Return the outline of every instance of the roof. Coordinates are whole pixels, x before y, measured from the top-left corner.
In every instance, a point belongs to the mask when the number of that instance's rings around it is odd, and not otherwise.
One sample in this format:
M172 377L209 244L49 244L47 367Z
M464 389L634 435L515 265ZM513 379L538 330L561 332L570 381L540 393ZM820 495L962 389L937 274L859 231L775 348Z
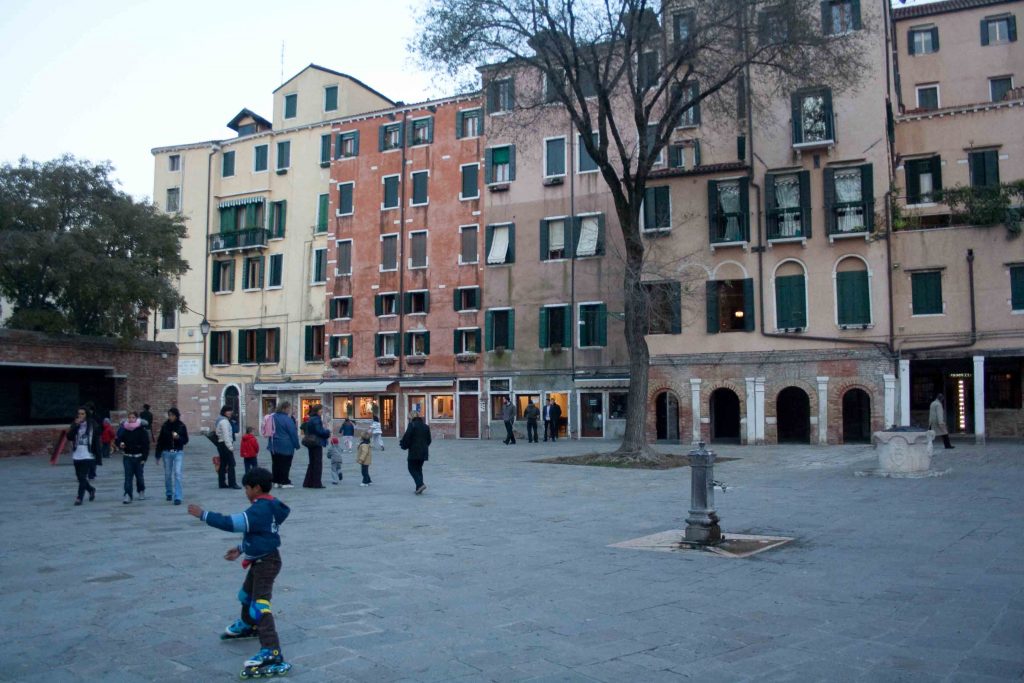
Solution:
M314 63L310 63L307 67L303 68L273 91L275 93L283 88L300 75L307 70L312 68L331 74L345 78L365 89L375 94L393 105L397 103L396 102L358 79L347 74L320 66Z
M272 129L272 123L247 108L243 108L232 120L227 123L227 127L238 132L238 125L241 120L245 118L251 118L259 124L266 127L268 129Z
M745 171L749 167L742 161L725 163L701 165L689 170L671 168L653 171L648 175L652 179L657 179L669 177L683 176L702 175L731 171Z
M980 7L1009 3L1016 0L943 0L939 2L925 3L912 6L893 8L893 18L897 21L945 13L968 10Z

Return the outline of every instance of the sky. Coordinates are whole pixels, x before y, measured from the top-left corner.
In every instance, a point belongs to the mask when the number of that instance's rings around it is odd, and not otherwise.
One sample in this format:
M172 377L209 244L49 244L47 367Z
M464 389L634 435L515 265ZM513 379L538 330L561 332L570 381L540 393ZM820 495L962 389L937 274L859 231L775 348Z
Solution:
M285 81L311 62L351 75L394 100L410 102L451 94L436 90L431 77L417 68L406 47L415 30L412 10L425 0L302 0L290 4L257 0L238 5L210 0L182 0L172 3L149 0L83 0L55 5L29 0L4 0L0 27L0 163L15 163L22 156L43 162L66 153L93 161L111 160L122 188L140 200L151 196L153 177L152 147L232 137L225 125L243 106L271 119L273 90L282 82L282 43L284 47L283 72Z

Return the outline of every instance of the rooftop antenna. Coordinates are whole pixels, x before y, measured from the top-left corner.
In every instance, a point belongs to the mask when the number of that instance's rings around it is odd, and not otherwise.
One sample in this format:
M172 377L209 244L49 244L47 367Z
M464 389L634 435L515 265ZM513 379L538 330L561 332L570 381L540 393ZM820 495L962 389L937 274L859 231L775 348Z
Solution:
M284 70L285 48L285 41L282 41L281 45L280 68L280 82L283 83L284 81Z

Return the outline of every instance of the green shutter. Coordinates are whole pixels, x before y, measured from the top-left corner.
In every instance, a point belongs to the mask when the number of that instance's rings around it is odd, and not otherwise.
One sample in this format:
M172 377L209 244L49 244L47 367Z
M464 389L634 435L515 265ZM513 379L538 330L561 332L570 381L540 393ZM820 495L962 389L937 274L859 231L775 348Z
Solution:
M515 341L514 337L515 333L515 312L513 308L508 311L508 350L513 350L515 346Z
M494 148L490 148L485 151L485 183L490 184L494 182L493 159Z
M1009 42L1016 42L1017 38L1016 19L1015 15L1010 15L1012 16L1007 17L1008 27L1008 38Z
M744 309L744 331L753 331L755 327L755 309L753 279L751 278L743 279Z
M427 331L423 333L424 341L424 345L423 349L425 355L430 355L430 333L431 332Z
M331 134L321 135L321 157L320 159L321 163L328 163L331 158Z
M830 89L823 90L823 97L825 114L826 134L826 139L833 140L837 139L834 123L834 114L832 98L832 94Z
M374 353L375 357L381 357L382 353L382 336L380 333L376 333L374 337Z
M930 171L932 175L933 190L937 191L942 189L941 157L937 155L930 158L929 163Z
M313 327L307 325L305 328L305 361L309 362L313 360L314 339L313 331Z
M539 233L540 255L540 260L543 261L548 260L549 252L549 221L542 218L539 222Z
M404 335L404 355L408 356L412 355L413 343L413 333L407 331Z
M809 171L800 171L798 173L801 213L801 229L802 235L806 238L810 238L812 234L812 224L810 188L810 175Z
M840 325L860 325L870 323L870 307L868 285L868 276L866 270L840 272L836 273L837 287L837 293L838 321Z
M479 194L478 187L478 166L474 165L462 166L462 198L469 198L477 197Z
M607 346L607 308L606 304L602 303L596 306L596 313L595 317L596 327L596 339L594 334L591 335L591 343L603 347Z
M485 243L484 262L486 264L488 256L489 256L493 240L493 235L494 225L486 225Z
M831 235L835 232L836 226L835 205L835 189L834 170L830 168L826 168L823 173L825 218L826 230L826 234Z
M265 256L259 256L258 279L258 287L263 289L264 285L265 262Z
M238 351L237 355L239 364L243 364L249 362L245 355L247 346L246 341L246 337L249 331L242 330L238 330Z
M460 353L462 351L459 344L460 338L460 329L453 329L453 353L456 354Z
M541 307L539 310L538 326L539 348L543 349L549 347L548 341L549 335L549 317L547 307Z
M708 181L708 218L709 242L713 243L717 241L718 233L719 211L718 181Z
M989 187L994 187L1000 184L998 161L998 152L994 150L984 152L985 173L986 185Z
M776 326L781 329L792 328L806 328L805 289L805 280L804 275L778 276L775 281L776 297Z
M379 151L385 151L386 129L386 125L380 125L378 130L379 134Z
M718 315L719 309L719 296L718 281L712 280L706 281L706 330L708 334L717 334L719 331L719 319Z
M914 315L942 314L941 271L911 273L912 289L912 309Z
M820 5L822 30L824 35L831 35L832 33L831 13L830 0L822 0Z
M939 42L939 32L937 27L932 27L930 31L932 35L933 51L938 52L940 47Z
M220 270L218 261L214 260L213 262L213 266L211 269L211 275L210 284L212 292L216 292L220 290L219 281Z
M989 45L989 40L988 21L985 19L981 19L980 22L981 44L983 46Z
M1024 266L1014 266L1010 268L1011 292L1011 307L1013 311L1024 310Z
M232 259L229 266L228 287L227 286L228 291L234 291L235 285L235 261L236 260Z
M864 203L864 223L865 229L869 232L873 231L874 227L874 199L873 168L872 164L866 164L860 167L861 172L862 200Z
M702 162L701 159L701 144L700 140L693 140L693 163L694 167L700 166Z
M382 300L382 295L377 293L374 297L374 306L375 316L380 317L383 311Z
M505 263L515 263L515 224L511 223L507 224L508 230L508 246L507 257Z
M515 145L508 145L509 155L509 182L516 180L516 154Z
M775 188L775 174L768 173L764 177L765 214L766 222L766 231L769 239L778 236L778 217L775 211L777 208L777 204Z
M338 86L328 86L325 91L325 111L335 111L338 107Z
M683 147L680 145L668 145L668 164L670 168L681 168L684 166L683 159Z
M680 334L682 330L681 325L681 293L682 288L680 282L676 281L670 284L670 299L672 308L671 313L671 327L670 329L672 334Z
M318 198L318 208L317 231L320 232L326 232L328 228L329 194L320 194Z
M746 137L741 135L742 136L737 136L737 159L741 161L745 160L746 154Z
M245 206L244 230L247 229L257 227L256 223L257 221L257 206L254 202Z
M479 353L481 349L481 332L479 328L475 328L477 329L473 330L475 344L474 349Z
M456 139L462 139L464 136L464 111L457 111L455 119L455 127Z
M862 28L861 13L860 0L852 0L851 7L852 5L852 26L854 30L861 30Z
M485 314L485 339L486 343L485 350L490 351L494 349L493 311L487 311Z
M572 312L571 306L566 306L564 312L563 318L562 343L564 347L572 346L574 342L572 330L574 319Z
M643 210L644 230L656 230L655 214L656 202L654 194L654 188L646 188L644 193Z
M742 238L745 241L749 240L749 178L741 178L738 182L739 188L740 210L741 214L740 219L740 226Z
M915 30L908 30L907 35L907 43L908 55L913 56L915 55L914 36Z
M457 312L457 311L461 310L460 305L461 303L460 298L461 291L458 287L453 290L453 310Z
M915 204L919 203L921 199L920 182L920 175L922 163L918 160L912 160L905 162L904 167L906 182L906 195L908 204Z
M792 139L793 144L798 144L803 142L802 135L802 127L801 106L802 96L798 93L791 94L791 105Z
M264 362L268 360L267 339L267 330L262 329L251 332L256 335L256 357L249 360L257 362Z

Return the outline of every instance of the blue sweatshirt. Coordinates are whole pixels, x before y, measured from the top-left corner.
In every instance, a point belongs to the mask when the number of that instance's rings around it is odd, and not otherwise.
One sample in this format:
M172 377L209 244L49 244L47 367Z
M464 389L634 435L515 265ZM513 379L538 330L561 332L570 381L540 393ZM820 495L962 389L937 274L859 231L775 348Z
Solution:
M240 548L245 559L251 561L268 555L280 546L279 526L283 523L290 513L290 508L279 500L269 495L265 495L256 499L246 511L230 515L225 515L205 510L201 519L209 525L229 532L244 533Z

